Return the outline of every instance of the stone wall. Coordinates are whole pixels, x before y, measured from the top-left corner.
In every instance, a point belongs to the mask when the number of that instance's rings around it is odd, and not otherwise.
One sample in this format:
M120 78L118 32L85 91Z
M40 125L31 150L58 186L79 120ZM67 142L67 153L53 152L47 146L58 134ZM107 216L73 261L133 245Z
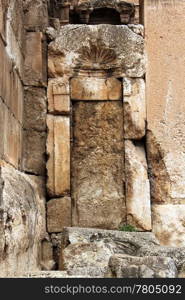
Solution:
M184 244L185 229L184 225L185 217L185 173L184 168L185 154L185 127L184 116L185 106L183 98L185 97L184 82L184 71L185 73L184 58L185 45L184 38L184 21L185 5L184 1L173 0L159 1L148 0L144 2L144 14L145 34L147 58L146 85L147 111L147 149L151 187L152 206L153 218L153 230L162 244L176 246Z
M42 61L45 54L42 46L44 39L42 32L35 33L30 32L31 21L26 14L27 9L30 1L14 0L0 0L0 136L0 230L1 234L0 251L0 276L15 276L29 270L40 270L45 262L43 258L41 241L46 238L45 205L45 181L44 177L34 175L44 175L45 169L44 162L46 127L46 123L45 119L46 111L46 73L43 66ZM47 2L40 1L37 5L37 12L43 11L42 6L45 7L45 12L46 20L40 19L41 15L35 21L36 15L32 15L32 29L38 31L38 21L41 31L45 28L39 23L47 22ZM34 78L34 82L29 81L30 72L33 74L30 78ZM33 51L37 51L37 55L33 55ZM40 77L44 72L45 78ZM32 48L32 54L28 51ZM25 172L31 174L26 176ZM32 65L35 74L31 69ZM30 70L26 67L29 66Z

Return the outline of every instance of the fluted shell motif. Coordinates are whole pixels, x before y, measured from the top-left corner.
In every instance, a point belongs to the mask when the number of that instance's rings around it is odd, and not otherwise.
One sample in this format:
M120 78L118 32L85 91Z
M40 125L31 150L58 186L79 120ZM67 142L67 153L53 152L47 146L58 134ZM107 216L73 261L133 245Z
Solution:
M117 56L114 50L108 47L99 41L94 41L96 42L89 41L89 46L83 46L79 51L78 63L82 69L108 69L109 67L114 65L116 60Z

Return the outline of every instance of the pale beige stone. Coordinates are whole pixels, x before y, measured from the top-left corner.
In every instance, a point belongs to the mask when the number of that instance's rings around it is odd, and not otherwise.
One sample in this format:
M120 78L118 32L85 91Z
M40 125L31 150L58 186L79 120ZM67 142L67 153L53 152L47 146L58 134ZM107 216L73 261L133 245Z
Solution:
M78 78L73 78L71 81L71 98L74 100L120 100L122 96L121 87L121 82L115 78L106 78L108 79L87 77L86 78L82 77L76 77Z
M53 233L58 232L62 232L63 228L66 227L71 226L71 198L69 197L62 197L64 198L51 199L47 204L47 224L48 232Z
M45 50L44 36L42 32L27 32L26 37L26 47L25 54L24 75L24 81L25 85L39 86L43 86L46 87L47 85L46 62L46 52L45 54L46 48Z
M24 15L24 23L27 30L32 31L40 30L41 31L45 29L48 25L48 1L46 0L35 0L34 2L31 0L25 0L23 1Z
M133 79L125 78L123 79L124 109L124 134L125 138L130 139L140 139L144 137L145 136L146 124L146 113L145 92L145 84L143 79Z
M127 223L134 226L139 230L148 231L152 229L151 224L151 214L150 191L150 186L148 178L147 170L147 166L146 155L144 147L140 142L134 142L127 140L125 142L125 165L126 187L126 196L127 218Z
M112 273L113 277L120 278L176 278L178 273L173 259L169 257L152 256L140 257L133 257L133 256L117 254L112 256L109 261L109 266Z
M55 79L53 80L49 80L48 89L48 93L47 91L48 97L48 109L50 113L57 114L69 114L70 112L70 105L69 86L69 81L65 79Z
M64 195L70 191L70 121L69 117L61 116L56 116L48 115L47 120L48 133L47 144L48 161L47 162L47 175L48 173L47 187L49 195L53 197L58 196Z
M40 254L41 242L44 238L46 233L45 220L45 205L44 182L44 178L26 175L16 170L12 167L6 165L0 166L0 184L1 202L0 206L1 216L1 223L0 230L1 234L0 245L0 276L3 277L14 276L20 273L39 270L41 269L39 262Z
M144 41L142 36L133 32L128 26L117 26L105 24L97 25L84 25L70 25L62 26L55 40L49 44L48 57L49 62L48 71L50 77L61 77L65 74L69 77L73 77L78 74L87 76L91 75L99 76L104 69L106 74L111 70L111 75L117 77L117 78L126 76L129 77L142 77L145 72Z
M169 204L165 205L153 205L152 208L153 231L153 232L161 243L161 245L179 247L184 247L185 245L185 205L174 205Z
M185 68L184 61L185 44L184 35L184 22L185 2L176 0L163 1L157 0L155 1L149 0L145 2L144 9L147 61L148 59L146 82L147 116L148 140L147 147L151 186L152 198L153 202L172 203L185 203L185 163L185 124L184 120L185 102L181 99L185 98L184 79ZM169 15L171 20L169 25Z

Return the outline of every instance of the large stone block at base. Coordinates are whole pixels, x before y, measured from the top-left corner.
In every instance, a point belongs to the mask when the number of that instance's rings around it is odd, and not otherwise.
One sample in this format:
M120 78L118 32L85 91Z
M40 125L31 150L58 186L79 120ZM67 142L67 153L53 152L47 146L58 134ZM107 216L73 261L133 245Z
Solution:
M170 205L153 205L152 208L153 231L153 232L156 236L162 245L178 247L185 247L185 205L172 205L168 204Z
M152 256L140 257L136 257L125 255L115 255L110 258L109 262L109 266L112 273L113 277L120 278L176 278L177 276L177 269L174 262L172 258L168 257Z
M71 169L72 181L72 199L74 204L73 211L73 226L101 228L106 229L117 229L121 224L125 222L126 211L125 206L124 179L124 149L123 126L123 107L121 101L80 101L74 102L73 109L73 137L72 160Z
M46 233L45 220L45 203L44 182L41 177L29 176L17 171L12 167L1 164L0 171L0 196L1 200L0 207L0 233L1 237L0 242L0 276L12 276L30 271L40 270L40 266L39 262L40 256L41 240L44 239Z
M116 253L126 254L131 255L136 255L139 250L142 246L146 245L152 248L153 247L159 245L152 233L129 232L125 232L106 230L95 229L85 228L76 228L65 228L63 232L63 245L64 249L61 250L60 261L60 269L65 270L71 275L82 275L85 277L90 275L92 277L109 277L109 269L108 264L110 257Z
M62 198L52 199L48 202L47 203L47 226L48 232L53 233L62 232L64 227L72 226L71 225L71 198L69 197L64 197Z
M147 167L146 155L144 145L140 142L134 142L127 140L125 142L125 166L126 188L126 196L127 218L127 223L137 228L138 230L149 231L152 229L151 222L151 213L150 186L148 178Z
M61 196L68 194L70 190L70 121L69 117L48 115L47 118L48 135L47 140L47 152L48 156L47 167L47 176L48 174L47 183L47 187L48 193L50 197Z

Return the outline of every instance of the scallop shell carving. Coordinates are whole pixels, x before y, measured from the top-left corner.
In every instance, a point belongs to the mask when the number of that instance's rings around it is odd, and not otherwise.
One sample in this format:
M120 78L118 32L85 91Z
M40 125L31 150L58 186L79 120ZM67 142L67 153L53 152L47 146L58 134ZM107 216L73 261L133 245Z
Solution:
M79 56L77 61L81 68L103 69L105 69L115 64L115 63L117 56L114 50L110 48L106 47L107 46L101 43L102 42L97 41L94 43L90 41L88 46L83 46L79 51Z

